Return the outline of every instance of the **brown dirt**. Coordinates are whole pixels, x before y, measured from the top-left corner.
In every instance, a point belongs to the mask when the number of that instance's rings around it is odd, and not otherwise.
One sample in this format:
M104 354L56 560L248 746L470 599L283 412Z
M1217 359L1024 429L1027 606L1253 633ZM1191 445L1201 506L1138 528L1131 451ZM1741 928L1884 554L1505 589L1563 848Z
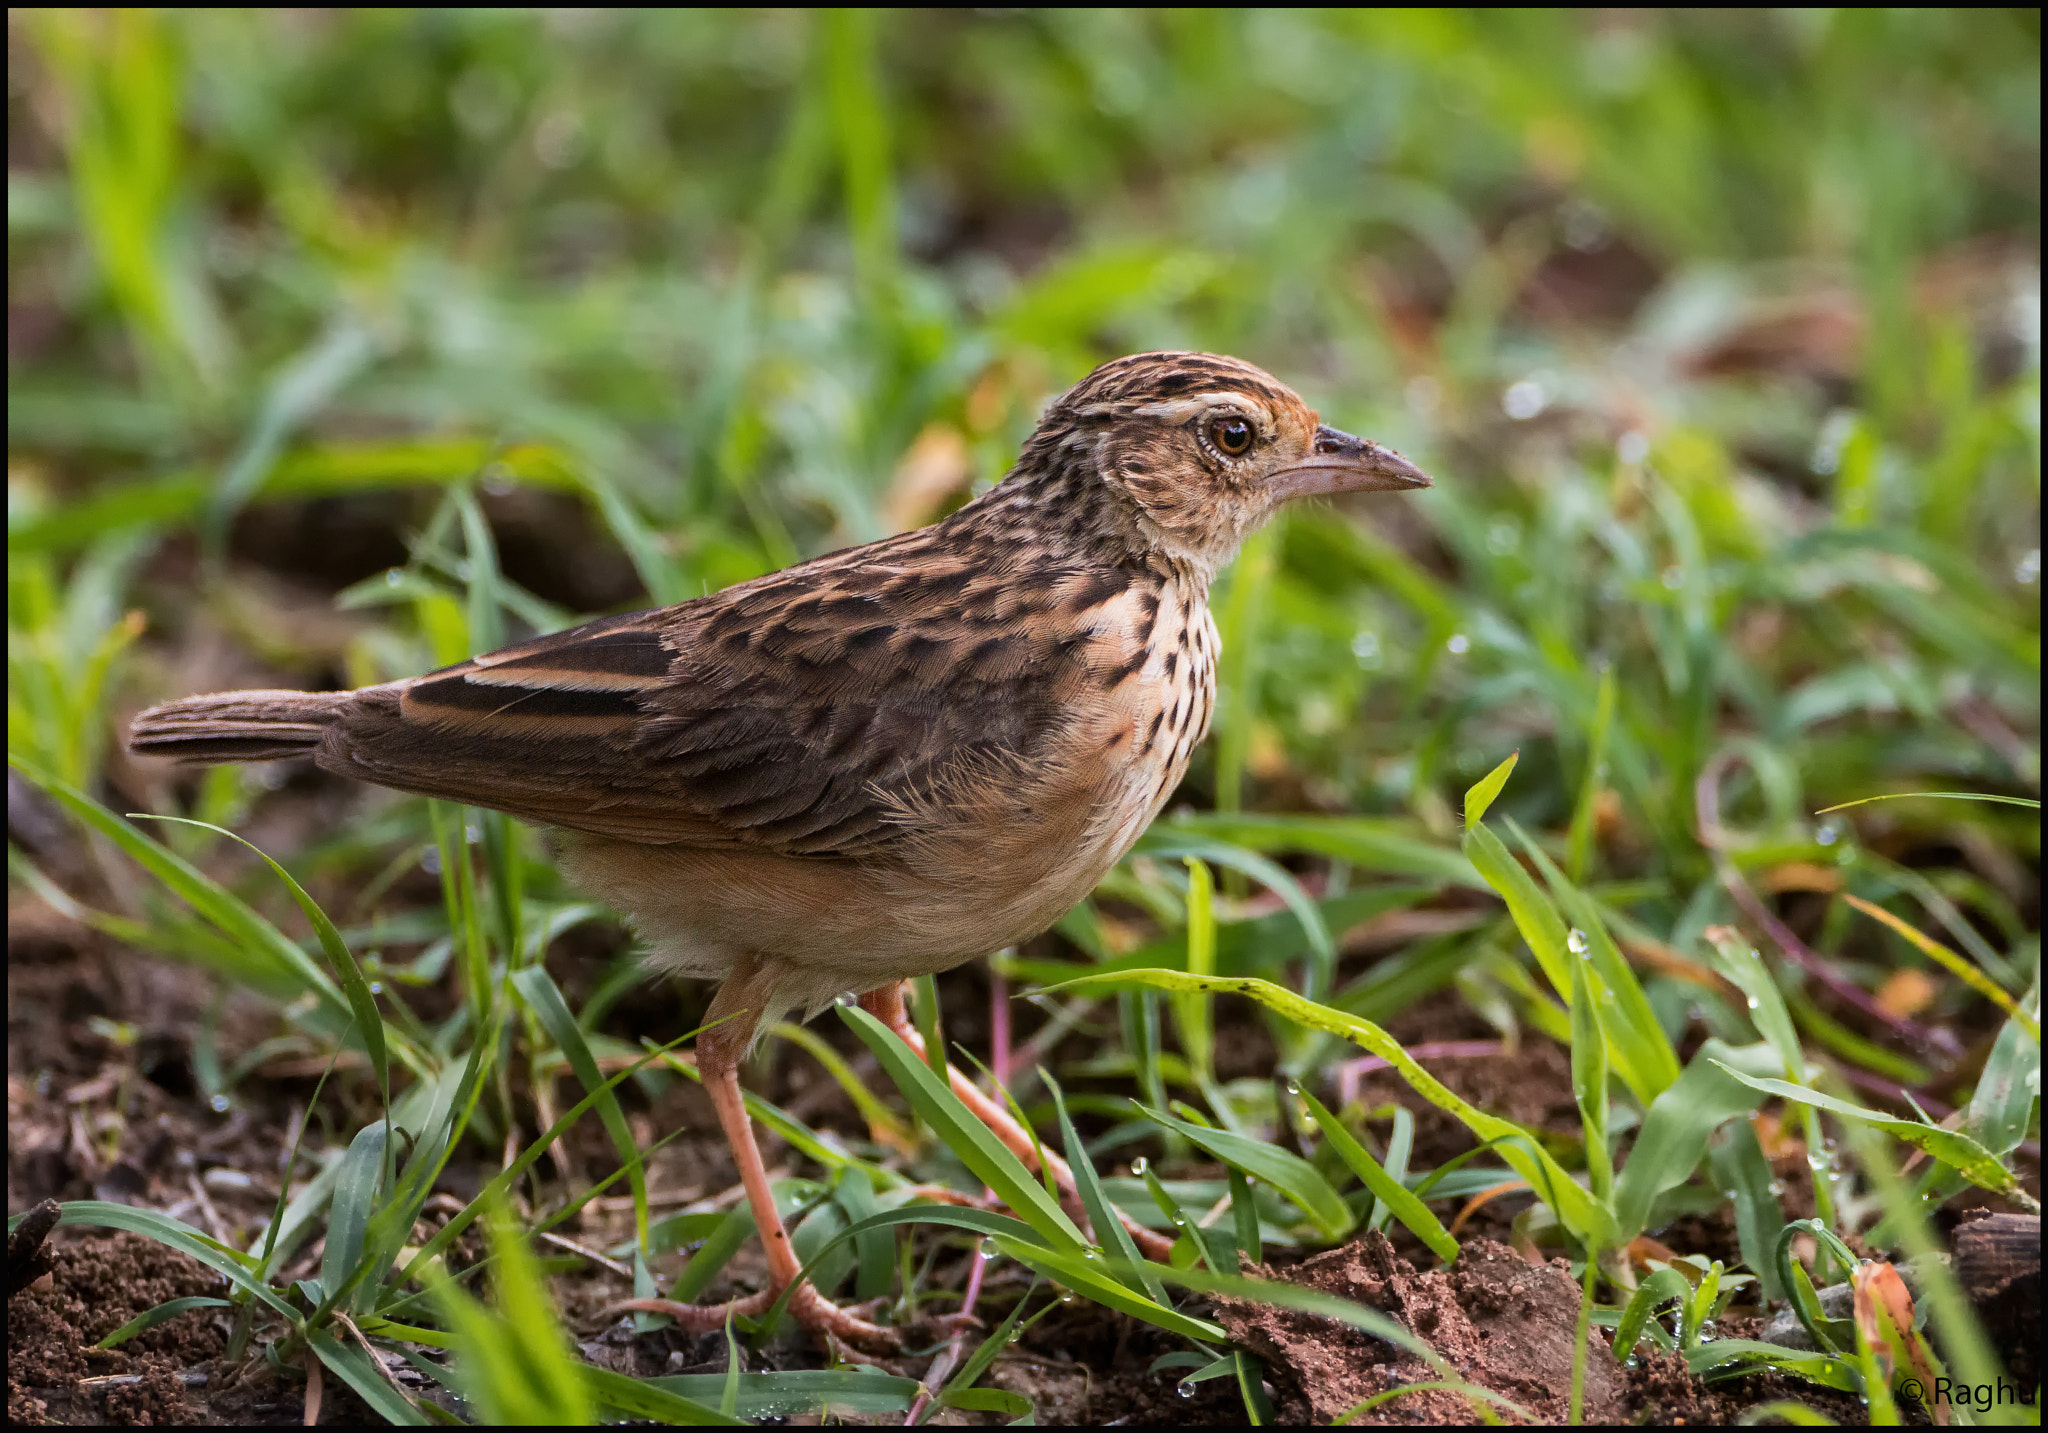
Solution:
M1425 1339L1463 1378L1514 1400L1545 1422L1563 1422L1567 1411L1579 1293L1562 1260L1535 1266L1494 1240L1470 1240L1455 1268L1419 1273L1376 1232L1355 1243L1314 1256L1286 1273L1287 1281L1378 1309ZM1341 1328L1320 1316L1223 1299L1218 1312L1234 1340L1263 1357L1281 1397L1281 1421L1327 1424L1375 1393L1443 1376L1413 1355L1357 1329ZM1627 1422L1618 1369L1603 1340L1589 1339L1584 1408L1588 1423ZM1474 1413L1462 1395L1428 1390L1379 1405L1370 1421L1465 1423Z
M1466 1381L1512 1400L1541 1423L1566 1421L1580 1292L1563 1259L1535 1264L1493 1240L1470 1239L1454 1268L1420 1273L1375 1232L1349 1245L1319 1254L1280 1274L1267 1267L1252 1271L1376 1308L1425 1340ZM1418 1358L1377 1337L1314 1315L1224 1298L1217 1315L1236 1341L1264 1359L1280 1422L1328 1424L1376 1393L1444 1377ZM1868 1421L1859 1402L1776 1374L1752 1375L1712 1386L1692 1376L1676 1353L1616 1363L1604 1334L1593 1331L1586 1350L1583 1414L1586 1424L1732 1424L1749 1407L1780 1398L1798 1399L1846 1425ZM1358 1424L1466 1425L1477 1421L1470 1400L1447 1390L1426 1390L1379 1403Z

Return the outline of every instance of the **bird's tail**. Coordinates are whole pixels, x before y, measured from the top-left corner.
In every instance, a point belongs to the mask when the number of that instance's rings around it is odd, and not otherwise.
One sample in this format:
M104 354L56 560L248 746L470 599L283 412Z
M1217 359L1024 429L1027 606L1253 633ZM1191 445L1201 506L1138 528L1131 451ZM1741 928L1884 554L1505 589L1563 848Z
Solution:
M326 728L337 719L355 695L350 692L311 692L280 690L248 690L184 698L150 708L133 719L128 748L135 753L203 764L273 760L309 754L320 747Z

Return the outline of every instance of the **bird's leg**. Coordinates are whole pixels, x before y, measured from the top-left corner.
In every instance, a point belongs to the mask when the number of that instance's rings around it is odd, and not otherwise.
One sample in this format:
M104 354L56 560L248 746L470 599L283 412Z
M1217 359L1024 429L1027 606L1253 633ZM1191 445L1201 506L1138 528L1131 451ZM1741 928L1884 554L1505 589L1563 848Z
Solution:
M986 1095L949 1062L944 1066L952 1090L965 1106L995 1134L1030 1170L1038 1171L1041 1147L1030 1134L1003 1106ZM909 1020L903 997L903 983L898 981L860 996L861 1006L888 1027L922 1058L926 1049L922 1037ZM1143 1254L1152 1259L1164 1259L1173 1243L1117 1210L1118 1218ZM1061 1192L1071 1201L1078 1201L1078 1189L1069 1165L1055 1153L1044 1149L1043 1158Z
M634 1300L617 1306L667 1314L694 1332L722 1328L728 1312L752 1317L765 1311L797 1277L801 1268L770 1188L767 1172L743 1099L738 1071L779 973L771 963L744 957L714 998L706 1023L717 1022L696 1041L697 1068L731 1149L766 1255L772 1287L760 1293L721 1305L688 1305L665 1300ZM802 1326L835 1336L857 1347L894 1349L901 1341L898 1330L872 1324L837 1306L807 1282L792 1296L788 1310Z

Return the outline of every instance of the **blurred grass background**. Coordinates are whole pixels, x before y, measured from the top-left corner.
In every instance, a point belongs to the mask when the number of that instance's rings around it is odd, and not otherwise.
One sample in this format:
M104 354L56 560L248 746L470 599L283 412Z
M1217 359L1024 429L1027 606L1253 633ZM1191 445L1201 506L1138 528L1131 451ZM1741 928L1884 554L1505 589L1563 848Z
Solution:
M10 51L10 553L57 569L99 553L112 602L150 547L188 535L217 556L251 502L400 489L381 543L343 520L319 552L268 555L331 587L381 571L446 483L573 493L614 539L522 573L569 610L673 600L930 518L1003 472L1042 401L1106 356L1181 345L1243 354L1299 385L1332 421L1399 445L1440 476L1418 523L1389 506L1296 518L1240 564L1257 593L1220 595L1236 639L1213 764L1196 778L1224 806L1254 802L1416 812L1441 827L1448 797L1512 746L1555 742L1518 795L1539 818L1566 816L1602 662L1617 666L1616 821L1665 861L1689 839L1689 781L1727 727L1758 736L1779 763L1773 818L1911 778L2031 786L2038 629L2038 72L2035 16L2000 12L1586 14L102 12L19 12ZM402 676L422 654L357 641L339 678ZM202 603L222 567L205 563L185 599ZM245 519L241 547L257 558L270 530Z
M1215 593L1226 656L1217 724L1177 804L1218 813L1198 835L1343 858L1299 873L1335 924L1347 884L1393 873L1443 884L1463 791L1516 749L1523 757L1500 803L1597 894L1634 954L1699 956L1702 931L1739 916L1717 847L1841 973L1836 989L1783 970L1803 1032L1872 1077L1922 1082L1909 1022L1960 1026L1980 1055L1997 1012L1832 898L1848 892L1934 926L2016 994L2038 964L2038 819L2017 806L1901 801L1822 818L1831 803L1924 789L2039 795L2039 20L2026 11L1353 12L32 11L9 16L10 749L108 802L239 824L381 942L458 944L437 907L379 914L399 874L454 847L413 802L336 831L333 804L264 827L273 775L220 769L194 789L118 754L118 725L145 701L238 684L359 684L410 675L530 628L692 595L939 516L1003 474L1044 401L1109 356L1167 346L1234 352L1297 386L1329 421L1399 447L1439 482L1419 498L1293 512L1254 541ZM1344 986L1334 1003L1381 1019L1448 981L1491 1026L1567 1035L1502 921L1417 925L1396 976ZM1188 919L1178 862L1141 858L1063 928L1098 959ZM1752 1039L1741 1015L1667 972L1644 983L1665 1028ZM1234 812L1370 816L1340 843L1230 818ZM500 903L490 939L520 951L519 892L556 894L538 867ZM234 968L217 946L159 924L155 946ZM1223 968L1251 907L1226 872ZM1252 937L1270 974L1298 955L1267 923ZM592 1028L624 985L612 981L581 1012Z

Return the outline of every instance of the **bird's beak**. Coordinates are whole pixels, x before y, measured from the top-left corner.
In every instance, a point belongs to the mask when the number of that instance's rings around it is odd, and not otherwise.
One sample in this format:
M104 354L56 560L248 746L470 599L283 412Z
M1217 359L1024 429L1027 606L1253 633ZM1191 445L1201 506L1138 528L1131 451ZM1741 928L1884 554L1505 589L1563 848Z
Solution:
M1307 496L1364 491L1400 491L1431 487L1432 479L1390 449L1322 424L1317 429L1313 454L1300 463L1273 473L1266 484L1278 501Z

